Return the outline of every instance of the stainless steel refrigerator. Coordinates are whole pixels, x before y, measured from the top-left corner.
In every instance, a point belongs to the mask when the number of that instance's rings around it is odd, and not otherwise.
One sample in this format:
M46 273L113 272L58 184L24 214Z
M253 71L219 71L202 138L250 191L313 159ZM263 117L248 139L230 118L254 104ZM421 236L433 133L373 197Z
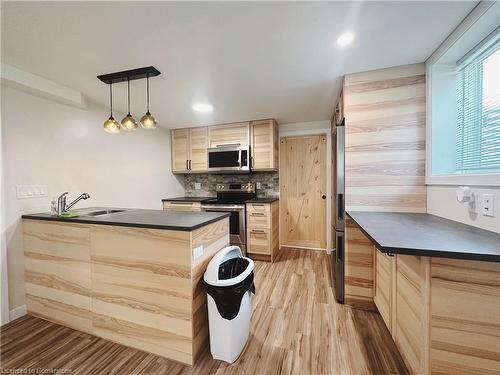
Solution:
M340 123L332 124L332 164L333 168L332 175L332 187L333 191L332 210L332 237L334 240L334 248L331 254L331 280L336 300L342 304L344 301L344 283L345 239L345 119L341 119Z

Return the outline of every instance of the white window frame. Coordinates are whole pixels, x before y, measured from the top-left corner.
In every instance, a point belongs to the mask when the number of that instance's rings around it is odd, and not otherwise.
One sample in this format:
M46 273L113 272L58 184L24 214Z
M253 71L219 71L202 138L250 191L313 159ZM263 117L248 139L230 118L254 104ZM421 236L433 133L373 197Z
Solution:
M432 94L432 67L446 52L454 43L461 38L463 34L481 18L496 2L481 1L473 10L429 58L425 63L426 75L426 145L426 174L425 181L426 185L460 185L483 186L500 186L500 173L484 174L464 174L442 175L432 175L432 102L431 98Z

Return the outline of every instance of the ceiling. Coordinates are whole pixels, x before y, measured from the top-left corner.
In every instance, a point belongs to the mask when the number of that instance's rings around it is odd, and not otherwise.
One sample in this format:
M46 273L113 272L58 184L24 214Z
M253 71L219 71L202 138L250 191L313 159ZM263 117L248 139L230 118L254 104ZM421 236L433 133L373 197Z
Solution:
M472 9L477 2L452 1L434 2L184 2L5 2L1 3L2 62L82 92L91 101L108 106L108 88L95 77L100 74L151 65L159 69L163 74L151 80L151 109L161 126L172 128L262 118L275 118L281 123L323 120L330 118L343 74L424 61ZM133 81L132 86L132 111L138 119L145 111L145 81ZM115 85L115 107L126 112L126 83ZM197 101L208 101L216 108L209 115L192 112L191 104ZM341 48L336 45L337 36L347 31L355 33L355 39L351 46Z

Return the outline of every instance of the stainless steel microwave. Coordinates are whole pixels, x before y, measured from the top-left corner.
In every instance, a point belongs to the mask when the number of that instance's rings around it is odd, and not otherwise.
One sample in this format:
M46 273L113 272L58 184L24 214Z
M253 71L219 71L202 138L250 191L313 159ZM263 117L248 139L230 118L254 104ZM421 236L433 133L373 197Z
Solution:
M250 146L232 145L224 145L213 148L209 148L207 151L208 155L208 171L223 173L236 173L234 172L246 173L250 172Z

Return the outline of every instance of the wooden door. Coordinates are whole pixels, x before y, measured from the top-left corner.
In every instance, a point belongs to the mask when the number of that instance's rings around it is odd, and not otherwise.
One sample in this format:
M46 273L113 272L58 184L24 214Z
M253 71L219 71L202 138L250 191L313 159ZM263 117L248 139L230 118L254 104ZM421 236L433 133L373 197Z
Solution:
M189 158L189 129L175 129L177 130L172 130L171 134L172 162L172 172L180 172L187 171L187 162Z
M280 204L281 242L282 246L311 248L326 249L326 170L325 166L326 142L326 135L310 135L312 136L288 137L282 138L280 142Z
M201 127L199 128L191 128L190 131L190 170L195 171L207 171L207 147L208 143L207 128L205 127Z
M249 122L244 122L240 123L236 123L219 125L209 127L209 144L211 148L224 145L231 145L236 144L240 145L245 146L249 145L250 138L249 131Z
M279 143L279 139L277 125L274 120L260 120L251 122L252 145L252 170L277 170L279 161L279 151L278 147Z

